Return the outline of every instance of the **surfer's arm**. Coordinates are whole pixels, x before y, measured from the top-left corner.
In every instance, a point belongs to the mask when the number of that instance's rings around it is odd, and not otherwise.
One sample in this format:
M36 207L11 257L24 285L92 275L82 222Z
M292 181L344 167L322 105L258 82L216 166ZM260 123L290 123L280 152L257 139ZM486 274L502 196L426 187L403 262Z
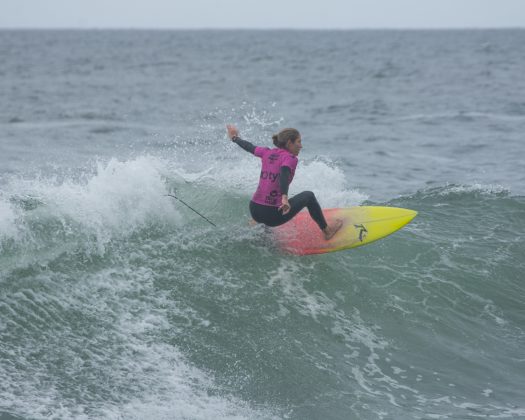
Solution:
M291 172L290 168L287 166L281 166L280 173L279 181L280 185L280 188L282 195L288 195L289 180Z
M227 128L228 136L231 140L233 142L237 144L242 148L250 153L255 154L256 146L255 146L249 142L240 138L238 129L233 125L228 124L226 127Z
M283 215L287 214L290 211L291 207L288 200L288 196L289 178L291 172L289 166L281 166L279 180L280 188L282 195L282 203L278 210L282 211Z
M243 149L250 153L254 154L256 146L255 146L251 143L247 141L242 139L236 135L234 136L233 136L231 140L235 143L237 144Z

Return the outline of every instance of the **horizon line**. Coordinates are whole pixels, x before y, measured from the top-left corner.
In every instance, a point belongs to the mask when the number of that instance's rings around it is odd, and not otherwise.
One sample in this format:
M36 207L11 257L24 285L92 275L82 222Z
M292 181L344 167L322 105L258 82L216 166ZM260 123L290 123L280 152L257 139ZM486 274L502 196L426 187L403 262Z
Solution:
M330 28L322 27L223 27L152 27L132 26L128 27L124 26L92 26L80 27L58 26L22 26L4 27L0 26L0 31L7 30L72 30L87 31L91 30L95 31L100 30L117 31L121 30L126 31L136 30L137 31L377 31L437 31L460 30L525 30L525 26L468 26L462 27L458 26L414 27L352 27L347 28L339 27Z

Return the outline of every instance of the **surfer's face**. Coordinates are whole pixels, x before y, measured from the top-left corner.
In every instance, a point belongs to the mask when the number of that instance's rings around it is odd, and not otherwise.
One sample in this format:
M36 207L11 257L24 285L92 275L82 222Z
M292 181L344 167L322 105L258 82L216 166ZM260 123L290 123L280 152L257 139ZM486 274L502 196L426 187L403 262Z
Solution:
M287 146L287 150L295 156L297 156L302 148L301 138L300 136L295 140L295 142L290 141L292 140L288 140Z

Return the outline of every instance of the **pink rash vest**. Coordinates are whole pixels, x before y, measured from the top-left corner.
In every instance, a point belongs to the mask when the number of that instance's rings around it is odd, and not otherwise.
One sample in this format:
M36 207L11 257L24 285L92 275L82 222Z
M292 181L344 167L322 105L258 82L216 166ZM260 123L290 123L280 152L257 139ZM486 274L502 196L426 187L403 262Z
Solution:
M290 167L290 174L288 185L292 182L298 162L298 158L285 149L275 148L271 149L266 147L255 147L254 155L261 158L262 166L258 188L252 197L252 201L258 204L279 207L282 203L282 193L280 187L280 170L282 166Z

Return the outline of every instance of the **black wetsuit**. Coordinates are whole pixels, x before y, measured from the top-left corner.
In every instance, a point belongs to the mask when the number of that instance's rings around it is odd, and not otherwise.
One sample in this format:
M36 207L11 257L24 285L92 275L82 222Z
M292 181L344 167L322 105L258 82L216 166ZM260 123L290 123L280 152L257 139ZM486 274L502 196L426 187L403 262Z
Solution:
M275 206L262 205L251 201L249 207L251 215L255 221L272 227L281 225L292 219L298 212L307 207L310 215L322 230L326 228L327 224L319 204L313 192L309 191L304 191L289 199L290 209L288 213L284 214ZM288 193L290 170L287 166L281 166L279 181L281 193L287 195ZM236 136L232 140L249 153L254 154L256 146L251 143Z

